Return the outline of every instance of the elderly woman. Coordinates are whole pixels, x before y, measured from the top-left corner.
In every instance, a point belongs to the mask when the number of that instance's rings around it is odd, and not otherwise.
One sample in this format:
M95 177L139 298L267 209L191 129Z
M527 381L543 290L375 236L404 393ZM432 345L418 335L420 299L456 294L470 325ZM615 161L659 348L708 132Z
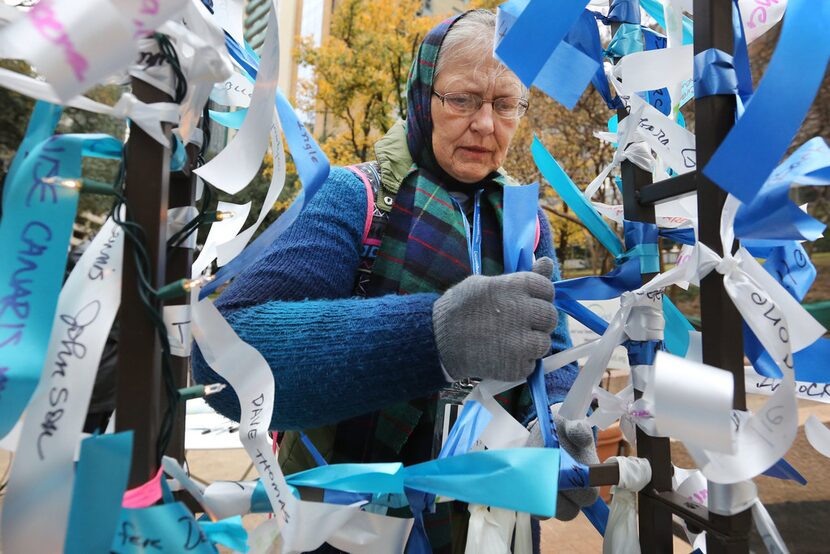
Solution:
M553 307L553 281L559 278L550 230L543 214L533 271L503 275L502 221L512 215L502 212L502 187L516 185L500 170L519 121L528 108L527 91L514 74L492 57L495 16L479 9L445 21L427 34L411 67L407 88L407 122L399 122L376 144L377 163L351 168L335 168L308 207L280 238L224 291L217 304L241 338L263 353L275 376L276 398L271 429L305 430L326 459L337 462L399 461L410 464L429 460L435 452L437 398L454 382L475 377L511 381L525 379L539 357L571 346L564 320ZM427 529L434 552L464 551L465 508L441 503L434 514L427 514ZM289 432L279 455L286 474L314 465L306 447ZM578 461L595 461L592 438L585 426L571 433L560 425L560 440ZM597 497L593 490L560 495L558 517L569 519ZM548 375L550 401L561 403L577 372L572 365ZM526 386L498 399L519 418L528 416L530 404ZM229 416L240 417L236 394L228 389L208 399L215 409ZM221 381L196 352L193 375L202 383Z

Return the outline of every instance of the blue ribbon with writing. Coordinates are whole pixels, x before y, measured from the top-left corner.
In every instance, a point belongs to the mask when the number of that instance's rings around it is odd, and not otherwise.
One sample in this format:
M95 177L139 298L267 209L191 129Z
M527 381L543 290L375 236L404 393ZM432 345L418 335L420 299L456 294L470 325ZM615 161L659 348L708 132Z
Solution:
M137 554L151 552L191 552L195 554L214 554L218 552L188 509L180 502L176 502L137 509L123 508L118 521L110 551L119 554Z
M128 483L133 443L133 431L128 431L115 434L94 435L82 441L79 460L73 490L66 540L64 550L64 554L85 554L93 552L108 552L116 531L123 495Z
M804 0L790 0L779 40L762 81L743 113L704 169L704 174L726 191L732 194L745 203L751 203L783 155L800 126L822 82L830 55L830 43L826 36L826 21L830 20L830 3Z
M216 272L216 278L201 289L200 298L204 298L236 275L251 263L286 230L317 192L328 177L330 166L329 161L309 132L299 120L294 110L282 92L277 91L276 106L288 146L296 166L300 179L304 186L287 210L271 225L252 242L235 258ZM255 80L259 61L253 52L241 46L226 33L226 47L231 55L247 73L250 80Z
M27 404L38 382L49 340L58 297L61 287L78 199L78 189L42 181L47 177L79 178L81 174L81 155L103 155L113 150L120 152L122 143L106 135L56 135L38 144L21 163L13 179L6 182L7 192L0 229L0 242L6 250L7 258L0 268L0 414L0 436L5 436L12 428Z
M771 249L763 266L795 299L801 301L816 278L816 269L803 248L797 241ZM793 362L796 381L811 383L830 383L830 366L827 361L830 357L830 339L822 338L811 345L793 354ZM759 374L767 377L780 379L782 375L780 369L745 322L743 328L744 348L746 356Z

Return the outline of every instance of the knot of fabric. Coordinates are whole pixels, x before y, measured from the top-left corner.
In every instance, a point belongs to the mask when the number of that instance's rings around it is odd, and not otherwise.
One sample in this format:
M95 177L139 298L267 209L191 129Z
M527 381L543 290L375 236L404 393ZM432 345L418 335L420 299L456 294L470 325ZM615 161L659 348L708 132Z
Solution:
M142 103L131 93L127 92L122 95L116 104L112 108L111 116L124 119L131 117L137 105Z
M636 493L644 488L651 479L651 469L650 464L646 459L630 457L613 457L608 460L617 461L620 476L619 484L612 487L613 497L611 508L603 544L603 554L628 554L641 552L637 533L636 510Z
M665 322L660 304L639 304L631 307L631 311L625 324L625 332L631 340L640 341L652 341L663 340L663 335L665 327Z
M740 260L730 255L726 255L719 261L715 268L717 272L725 276L731 275L734 272L740 270L741 264Z
M738 79L734 64L733 56L716 48L711 48L694 55L694 82L695 98L700 98L715 95L738 94Z

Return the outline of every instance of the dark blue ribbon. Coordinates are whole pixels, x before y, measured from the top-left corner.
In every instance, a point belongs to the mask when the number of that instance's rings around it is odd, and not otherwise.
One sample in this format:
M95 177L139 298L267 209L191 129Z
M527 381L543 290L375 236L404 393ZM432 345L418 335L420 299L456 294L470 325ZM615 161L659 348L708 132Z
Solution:
M671 113L672 107L668 90L665 86L664 88L648 91L647 96L649 104L668 117ZM666 37L646 27L642 26L642 30L645 50L649 51L666 48L667 46L667 41Z

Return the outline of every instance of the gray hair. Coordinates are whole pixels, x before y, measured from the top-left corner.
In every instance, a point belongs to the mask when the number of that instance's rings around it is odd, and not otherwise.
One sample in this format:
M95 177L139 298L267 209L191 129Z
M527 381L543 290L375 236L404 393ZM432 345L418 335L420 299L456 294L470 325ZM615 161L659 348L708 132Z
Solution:
M433 82L437 81L438 77L447 66L460 60L469 60L477 65L481 65L485 60L482 56L482 52L493 53L496 30L496 15L491 11L484 9L477 9L469 12L456 22L450 29L442 42L437 61ZM520 80L521 96L527 98L528 90ZM511 71L499 61L498 66L498 73Z

